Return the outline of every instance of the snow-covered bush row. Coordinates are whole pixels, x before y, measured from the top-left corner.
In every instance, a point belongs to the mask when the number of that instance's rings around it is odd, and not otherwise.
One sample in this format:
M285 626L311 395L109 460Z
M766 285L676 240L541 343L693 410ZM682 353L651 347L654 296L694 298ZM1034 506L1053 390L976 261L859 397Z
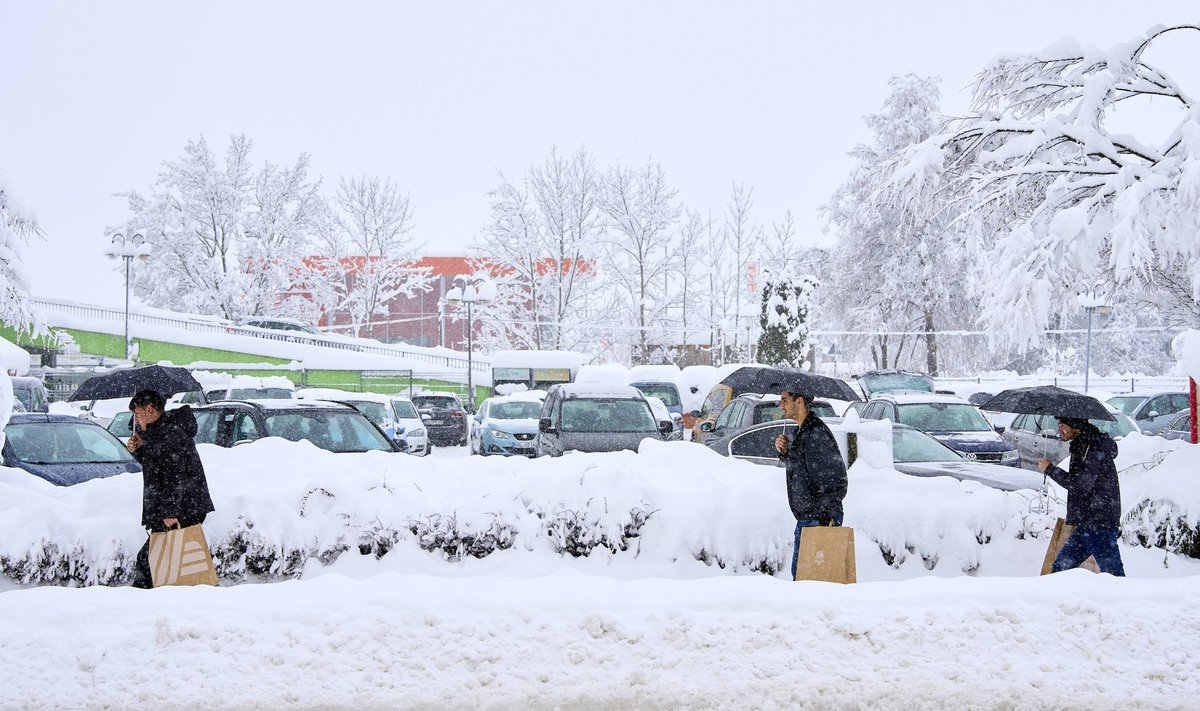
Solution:
M1123 507L1122 534L1127 543L1160 548L1194 558L1200 558L1200 447L1176 441L1173 449L1155 453L1146 463L1127 466L1121 473Z
M729 460L695 444L646 442L641 451L532 460L493 458L417 458L379 453L335 455L305 444L269 439L231 449L200 446L217 509L204 525L222 580L287 580L338 562L389 559L392 566L443 561L461 565L502 552L493 565L505 565L524 552L530 560L567 562L580 556L660 576L673 566L703 561L712 573L780 572L790 561L794 521L787 506L782 469ZM1062 508L1039 514L1035 492L1007 493L947 478L921 479L901 474L881 463L881 451L864 441L859 462L851 469L845 524L856 527L858 557L881 555L892 568L937 567L940 575L978 571L982 547L998 536L1040 536ZM0 573L8 584L120 584L130 579L133 557L146 538L139 526L141 476L125 475L66 488L53 487L18 470L0 469Z

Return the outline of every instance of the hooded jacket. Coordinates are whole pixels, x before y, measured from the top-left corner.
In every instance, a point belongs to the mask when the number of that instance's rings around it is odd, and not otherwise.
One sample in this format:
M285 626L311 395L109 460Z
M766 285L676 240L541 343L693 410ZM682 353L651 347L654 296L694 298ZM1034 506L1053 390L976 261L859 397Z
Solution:
M790 439L787 452L779 456L786 462L786 477L788 497L792 513L798 521L811 520L826 522L843 515L842 503L847 491L847 476L846 469L833 434L827 424L811 412Z
M1070 463L1068 472L1056 466L1049 466L1044 473L1068 490L1066 523L1074 526L1104 528L1115 528L1119 526L1121 510L1119 482L1114 461L1119 448L1113 439L1089 424L1069 443Z
M201 521L207 513L214 510L203 467L193 439L197 431L197 424L190 407L185 406L164 413L141 433L142 445L133 453L144 471L142 525L153 530L163 530L163 519L178 518L184 526Z

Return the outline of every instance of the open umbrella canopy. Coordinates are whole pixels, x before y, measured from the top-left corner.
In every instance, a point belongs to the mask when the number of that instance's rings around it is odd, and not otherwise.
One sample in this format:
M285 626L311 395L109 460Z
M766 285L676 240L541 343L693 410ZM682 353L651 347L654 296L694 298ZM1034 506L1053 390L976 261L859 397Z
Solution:
M1087 419L1116 420L1115 416L1096 398L1054 386L1039 386L1004 390L979 406L981 409L996 412L1003 412L1050 415L1056 417Z
M746 393L774 394L786 389L790 392L804 393L818 398L829 398L854 402L860 398L843 380L794 368L747 366L738 369L720 382L731 388L734 396Z
M177 393L201 390L201 385L186 368L150 365L135 368L115 370L109 373L92 377L85 381L81 385L69 399L70 401L93 400L132 397L142 390L148 389L156 391L165 398Z

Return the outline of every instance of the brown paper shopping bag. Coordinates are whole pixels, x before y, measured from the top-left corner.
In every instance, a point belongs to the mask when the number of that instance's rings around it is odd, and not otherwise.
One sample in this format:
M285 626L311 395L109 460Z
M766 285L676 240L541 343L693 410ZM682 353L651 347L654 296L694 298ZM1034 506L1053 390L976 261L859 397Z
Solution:
M821 526L819 527L803 528L801 532L795 580L814 580L841 583L856 583L856 567L853 528L836 526Z
M1040 574L1046 575L1051 573L1053 563L1069 538L1074 529L1073 525L1066 524L1064 518L1058 518L1051 536ZM1094 557L1089 556L1079 567L1097 573L1101 572Z
M200 524L183 528L176 528L163 532L150 533L149 559L154 587L169 585L193 585L200 584L217 585L217 574Z

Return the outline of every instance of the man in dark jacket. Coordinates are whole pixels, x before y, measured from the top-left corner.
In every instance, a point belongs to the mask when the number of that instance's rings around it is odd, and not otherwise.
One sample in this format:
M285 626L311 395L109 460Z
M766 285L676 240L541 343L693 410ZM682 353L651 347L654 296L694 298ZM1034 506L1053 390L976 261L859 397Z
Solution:
M1116 442L1085 419L1059 418L1058 431L1063 441L1069 442L1070 460L1069 471L1065 472L1045 458L1039 459L1039 468L1068 491L1066 523L1076 527L1052 565L1052 573L1079 567L1089 556L1094 557L1101 571L1117 576L1125 575L1117 543L1121 508L1119 483L1114 460L1119 451Z
M809 410L813 396L799 392L799 386L789 386L780 393L781 408L784 414L798 423L799 427L793 435L781 434L776 438L775 445L781 459L786 462L786 482L789 501L796 523L791 577L795 577L802 528L824 525L841 526L843 519L843 500L847 491L847 472L833 433L823 421Z
M185 406L166 413L164 397L153 390L143 390L131 399L129 407L134 414L135 430L128 443L128 448L143 468L143 494L142 525L152 532L162 532L176 526L183 528L202 523L208 513L214 510L203 467L193 439L197 431L197 424L190 407ZM152 588L149 560L149 539L137 555L133 587Z

